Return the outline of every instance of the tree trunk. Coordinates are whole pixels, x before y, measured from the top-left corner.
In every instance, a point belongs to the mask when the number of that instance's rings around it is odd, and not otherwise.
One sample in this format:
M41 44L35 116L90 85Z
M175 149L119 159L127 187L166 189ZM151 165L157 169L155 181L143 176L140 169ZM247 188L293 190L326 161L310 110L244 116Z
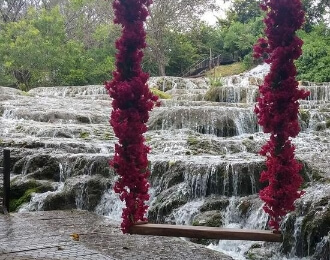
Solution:
M165 67L165 66L162 62L158 62L158 68L159 76L166 76Z

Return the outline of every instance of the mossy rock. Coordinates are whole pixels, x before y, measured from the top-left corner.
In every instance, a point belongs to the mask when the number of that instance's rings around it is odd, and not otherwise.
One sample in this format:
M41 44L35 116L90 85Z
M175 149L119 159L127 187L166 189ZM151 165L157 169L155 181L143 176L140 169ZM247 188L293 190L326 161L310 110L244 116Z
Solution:
M92 123L91 122L90 118L88 116L78 115L76 118L78 122L88 124Z
M327 126L326 128L326 123L322 122L320 122L316 124L314 128L315 131L322 131L326 130Z
M74 158L74 162L72 162L72 167L71 176L92 175L101 175L105 177L109 177L114 176L114 169L109 167L108 158L107 158L103 156L96 156L91 158L83 156L80 157L76 158Z
M105 140L113 140L115 138L114 133L110 132L107 132L103 133L101 137L100 138L100 139Z
M222 215L220 210L213 210L211 211L206 211L196 215L193 220L193 226L201 226L218 227L222 226L223 220Z
M187 147L190 151L189 152L194 155L203 154L213 154L215 155L224 154L224 151L222 146L218 143L213 140L206 140L196 136L192 135L189 135L187 141Z
M251 247L248 251L244 253L245 258L248 260L258 260L273 259L272 257L274 256L275 252L270 248L265 248L260 245L258 246L251 246Z
M156 88L165 92L172 89L173 88L173 84L172 81L165 77L159 77L157 80L156 84Z
M283 224L282 233L283 238L283 242L281 245L281 251L285 254L287 254L291 252L293 245L294 247L295 241L294 235L295 229L296 215L295 213L291 213ZM300 243L296 246L299 251L299 247L301 247L301 240Z
M224 96L223 89L221 87L212 87L205 93L204 100L212 102L222 102L227 98Z
M64 191L60 193L52 194L51 196L47 196L44 200L43 206L43 210L47 211L50 210L66 210L75 209L76 207L75 193L74 190L67 190L69 191Z
M148 213L148 217L149 221L156 223L164 223L166 218L171 214L173 210L180 207L188 202L188 194L184 192L182 187L178 185L176 185L160 193L157 197L157 199L149 209Z
M215 125L216 129L216 136L221 137L231 137L237 135L238 130L237 129L236 125L233 119L226 117L225 117L220 120L217 121Z
M219 119L215 122L213 130L212 128L211 128L207 125L201 125L197 126L197 132L203 134L214 134L219 137L231 137L237 135L238 130L234 121L234 120L228 117L224 117Z
M31 158L25 157L16 162L12 169L15 174L22 174L24 169L26 172L28 178L46 180L60 181L60 170L59 163L57 159L48 155L41 155L43 154L35 156Z
M221 212L218 210L212 210L214 211L209 211L203 212L199 214L194 217L192 225L195 226L203 226L216 227L220 227L222 224L223 219L222 216ZM212 243L217 243L217 240L213 239L206 239L194 238L189 241L196 243L204 245L208 245Z
M252 202L248 200L244 200L239 204L238 208L241 216L246 216L250 209L252 205Z
M158 161L154 162L151 168L152 168L151 174L149 178L149 180L152 184L154 186L158 185L159 180L163 177L168 170L170 166L170 162L164 161Z
M57 131L54 136L54 137L59 138L73 138L73 135L70 133L69 133L62 131Z
M315 181L317 182L324 181L325 178L319 170L311 167L309 164L304 161L300 160L298 160L303 166L301 170L300 169L300 174L303 178L303 183L302 188L308 187L310 184L310 183Z
M310 112L308 110L300 109L299 112L299 116L300 120L304 121L308 126L311 116Z
M180 161L176 162L177 161L163 161L161 162L155 162L155 163L152 168L152 172L151 175L149 179L153 186L158 186L161 192L184 181L184 169L181 164Z
M314 259L329 259L330 253L330 233L328 236L324 237L322 242L320 243L322 246L317 248L317 249L314 255Z
M21 197L16 199L12 198L10 199L9 208L10 212L13 212L17 210L22 204L27 203L30 201L33 193L37 193L37 188L32 188L27 190L26 190L22 196Z
M209 197L211 198L206 198L206 199L205 203L201 206L200 211L203 212L218 210L222 210L221 211L225 210L228 205L229 205L229 201L227 197L219 197L221 198L213 197Z
M301 239L303 240L302 248L300 252L297 251L298 257L312 255L315 253L316 245L323 239L323 237L327 236L330 231L330 206L325 207L319 206L316 207L307 214L303 220L302 227L302 235Z
M149 130L161 130L163 127L163 119L161 118L157 118L157 119L152 122L152 124L149 120Z
M250 153L258 154L261 148L261 144L260 146L256 141L253 140L253 136L252 136L248 138L247 138L242 141L242 143L245 147L246 151Z
M31 180L24 181L18 180L11 183L10 192L10 210L11 212L15 211L23 204L29 202L31 198L33 193L43 193L48 191L52 191L54 190L53 186L50 182Z
M110 180L99 175L97 176L87 176L80 180L80 178L75 178L71 184L67 182L67 184L63 191L57 193L51 194L45 198L43 206L43 210L61 210L76 209L77 207L84 210L93 211L100 201L102 196L106 190L111 187ZM70 189L67 188L70 187Z
M110 188L110 181L111 180L100 177L96 177L91 179L86 183L86 187L85 189L87 197L86 200L87 198L86 208L83 208L89 211L94 211L96 207L100 201L102 196L106 190Z
M258 77L249 77L249 85L259 86L263 84L263 79Z

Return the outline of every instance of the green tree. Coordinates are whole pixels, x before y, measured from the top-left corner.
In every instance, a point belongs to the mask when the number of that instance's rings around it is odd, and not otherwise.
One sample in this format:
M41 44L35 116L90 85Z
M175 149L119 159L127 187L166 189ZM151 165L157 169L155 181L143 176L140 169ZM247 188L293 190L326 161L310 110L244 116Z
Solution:
M154 0L150 8L150 18L147 22L147 32L149 36L147 40L149 51L149 59L157 66L159 75L166 75L165 68L168 64L170 58L167 56L169 49L169 44L168 31L178 31L183 32L189 30L195 25L194 21L199 20L201 14L208 10L215 8L215 0L180 0L174 1Z
M58 9L54 9L50 12L44 11L38 14L35 10L31 9L26 18L15 22L6 23L0 33L0 54L3 67L2 72L7 74L7 84L14 84L26 90L32 87L44 84L48 85L56 74L56 69L58 68L65 39L64 23Z
M167 67L166 67L168 75L179 76L183 73L184 70L196 62L200 57L197 53L197 48L193 44L188 38L186 34L181 33L177 32L171 32L170 39L171 44L170 49L168 54L169 60Z
M213 54L220 54L223 50L223 34L221 28L217 27L210 26L204 23L196 23L193 27L187 34L189 38L192 43L197 49L197 53L202 57L209 57L210 51L211 48Z
M114 69L115 57L116 50L115 49L115 39L119 37L120 32L118 27L113 24L100 24L95 30L92 36L94 42L93 46L86 50L86 55L87 59L86 68L88 71L88 82L91 84L101 84L110 78L111 74Z
M26 90L38 86L69 85L101 84L111 76L111 71L114 67L114 59L115 53L114 42L119 34L118 27L106 22L95 24L93 33L86 38L86 41L79 41L73 38L70 38L67 32L66 19L61 10L61 6L58 5L52 8L31 8L23 19L13 22L4 23L0 35L0 79L1 85L10 85L19 87Z
M230 9L227 11L226 16L226 20L230 23L234 22L247 23L262 15L262 10L260 9L260 5L261 1L259 0L234 0Z
M93 37L94 33L99 27L107 24L111 24L114 16L112 8L111 1L97 0L62 0L61 9L65 22L66 32L67 36L70 40L74 40L83 42L84 46L87 48L93 47L96 44L98 44ZM49 0L47 1L51 2L54 0Z
M298 59L296 63L298 71L298 79L301 80L321 82L330 82L330 66L329 68L330 60L330 30L325 24L321 24L314 27L309 33L301 31L300 35L304 41L304 45L302 46L303 52L302 56Z
M258 37L258 30L259 29L255 28L256 23L252 22L245 24L238 22L233 22L230 26L224 33L224 50L230 53L234 56L240 58L238 59L243 59L247 55L252 52L252 46L256 41Z
M325 23L326 21L329 17L330 4L329 0L317 0L319 1L311 0L302 0L303 5L305 13L305 20L304 29L306 32L310 32L312 30L313 26L321 23Z

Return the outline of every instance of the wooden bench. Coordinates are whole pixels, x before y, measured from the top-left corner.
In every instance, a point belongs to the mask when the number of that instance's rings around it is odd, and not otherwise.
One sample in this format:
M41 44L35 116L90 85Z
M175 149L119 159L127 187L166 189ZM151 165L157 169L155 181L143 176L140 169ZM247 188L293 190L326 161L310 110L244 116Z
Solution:
M277 233L272 231L266 230L239 229L223 228L200 226L171 225L167 224L148 224L137 224L131 227L130 234L148 235L161 236L184 237L195 238L214 239L225 240L244 240L257 241L278 242L282 242L282 237L281 233Z

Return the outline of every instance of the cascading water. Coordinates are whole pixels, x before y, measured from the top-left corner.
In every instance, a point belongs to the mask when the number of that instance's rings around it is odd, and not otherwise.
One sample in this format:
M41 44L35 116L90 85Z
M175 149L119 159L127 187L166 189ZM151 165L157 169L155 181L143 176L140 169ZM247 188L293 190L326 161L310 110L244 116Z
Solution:
M96 213L100 215L106 216L110 218L119 222L121 221L121 218L122 210L124 207L124 203L119 199L119 195L115 193L113 189L111 188L104 193L101 199L101 200L95 210Z
M223 227L229 228L250 229L265 229L267 222L267 216L263 211L261 206L251 210L248 217L246 216L242 217L242 215L239 209L241 202L240 203L241 198L232 196L229 201L229 204L224 214ZM220 251L238 260L242 260L246 259L244 253L247 252L252 245L256 244L256 242L250 241L240 241L222 240L215 244L210 244L208 247L214 250Z
M261 202L256 195L262 186L259 182L259 175L264 167L263 158L257 154L267 137L259 130L253 110L257 94L257 86L269 69L267 64L242 74L225 78L215 102L206 101L205 96L210 88L208 79L186 79L166 77L150 78L150 85L171 95L171 100L162 100L162 106L153 110L149 122L149 130L145 136L148 143L153 149L149 157L151 171L150 182L152 186L149 216L150 221L178 224L194 224L246 228L265 228L267 217L261 209ZM120 221L122 204L112 189L116 174L108 166L108 159L112 156L115 137L108 123L110 111L109 100L103 86L72 87L37 88L25 93L13 89L0 87L0 148L9 147L13 156L12 183L18 199L25 195L18 192L23 189L32 191L29 200L20 206L19 211L44 210L77 208L90 210ZM271 245L260 242L212 241L210 248L223 251L237 259L283 259L306 256L326 260L329 250L328 217L330 213L328 185L320 184L329 182L330 173L329 160L330 115L329 86L303 82L304 87L313 93L308 100L301 101L300 122L303 130L295 140L297 156L305 165L303 173L307 193L297 203L297 210L283 221L284 245Z

